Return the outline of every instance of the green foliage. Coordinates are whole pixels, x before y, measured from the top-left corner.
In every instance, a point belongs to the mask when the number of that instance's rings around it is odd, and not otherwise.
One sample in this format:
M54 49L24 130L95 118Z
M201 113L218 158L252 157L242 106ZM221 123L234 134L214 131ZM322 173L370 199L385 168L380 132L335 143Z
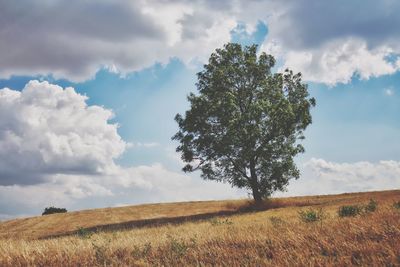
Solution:
M93 232L88 230L89 229L82 228L84 227L79 227L77 231L76 232L77 235L82 238L87 239L91 238L91 237L93 234Z
M312 121L310 112L310 108L315 106L315 99L309 97L307 85L302 82L301 73L295 74L291 71L286 69L284 73L270 73L276 61L272 56L262 53L257 57L257 45L242 47L238 44L229 43L211 55L208 64L204 65L204 70L198 73L198 80L197 85L198 95L191 93L188 97L191 106L184 116L177 114L175 118L180 129L172 138L180 142L177 151L181 153L182 159L188 164L182 169L186 172L201 170L201 176L205 179L227 182L237 187L250 189L256 202L269 196L275 191L285 189L290 179L299 177L299 171L294 162L294 158L297 154L305 152L303 146L298 144L298 140L304 139L303 132Z
M46 207L43 212L42 215L47 215L57 213L65 213L68 211L64 208L58 208L51 206L53 207Z
M365 205L348 205L342 206L339 208L338 213L339 217L353 217L359 215L370 213L376 211L378 204L376 200L370 199L370 201Z
M311 208L307 210L303 210L299 211L299 216L300 220L306 223L318 222L322 222L322 220L326 217L324 212L322 209L316 210Z
M363 207L358 205L344 205L346 206L341 206L338 211L339 218L340 217L353 217L362 213Z
M364 211L367 213L376 211L378 203L375 200L371 199L370 200L368 204L364 206Z

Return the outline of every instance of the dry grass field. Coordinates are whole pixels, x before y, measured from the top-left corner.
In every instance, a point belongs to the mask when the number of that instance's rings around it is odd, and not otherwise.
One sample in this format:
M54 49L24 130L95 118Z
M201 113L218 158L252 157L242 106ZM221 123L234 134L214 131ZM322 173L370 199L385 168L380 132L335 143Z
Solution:
M0 266L179 266L206 266L210 265L225 266L347 266L351 265L372 266L400 266L400 207L393 206L400 201L400 190L389 191L288 198L275 198L268 201L261 207L253 208L248 200L192 202L144 205L127 207L100 209L12 220L0 223ZM347 205L355 205L356 216L341 217L338 213L339 208ZM369 205L371 199L375 200L378 205Z

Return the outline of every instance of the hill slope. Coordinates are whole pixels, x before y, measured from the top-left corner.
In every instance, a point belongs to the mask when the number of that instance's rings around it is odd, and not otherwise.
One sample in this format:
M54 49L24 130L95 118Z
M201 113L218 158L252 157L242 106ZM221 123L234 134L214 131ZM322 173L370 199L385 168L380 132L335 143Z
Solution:
M340 265L362 264L383 265L400 265L400 210L393 207L393 203L400 201L400 190L389 191L272 199L254 213L246 200L190 202L144 205L116 208L99 209L13 220L0 223L0 266L41 265L85 266L122 265L222 265ZM377 210L352 217L341 218L337 215L338 208L344 205L366 205L371 198L378 202ZM299 216L299 211L307 211L311 209L323 218L309 224ZM44 240L34 239L48 238Z
M120 207L96 209L48 215L7 221L0 224L0 238L12 237L14 238L35 239L72 233L79 228L91 228L112 226L129 227L126 224L148 224L159 219L172 220L175 218L183 218L195 215L204 215L235 210L235 206L244 204L247 201L241 200L234 201L210 201L188 202L150 204Z
M227 215L244 212L250 203L248 200L230 200L226 201L206 201L148 204L120 207L86 210L20 219L10 220L0 224L0 238L5 238L10 237L22 239L37 239L55 236L67 235L75 232L80 228L86 228L91 230L102 229L110 229L129 228L154 224L173 223L190 220L194 220L208 218L219 215ZM379 200L385 200L396 196L400 196L400 190L390 191L354 193L335 195L312 196L281 198L274 198L262 208L266 209L283 207L304 206L327 205L331 206L341 204L366 201L372 198Z

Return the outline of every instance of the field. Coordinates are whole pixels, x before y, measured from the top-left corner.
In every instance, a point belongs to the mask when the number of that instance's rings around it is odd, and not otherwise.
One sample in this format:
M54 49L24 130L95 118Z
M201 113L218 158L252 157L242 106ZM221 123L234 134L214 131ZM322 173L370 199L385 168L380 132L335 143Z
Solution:
M393 204L400 202L400 190L389 191L286 198L275 198L265 202L262 206L255 207L247 200L191 202L144 205L116 208L99 209L13 220L0 223L0 266L160 266L214 265L231 266L345 266L353 265L372 266L400 266L400 207ZM354 206L343 210L341 217L338 213L339 208L348 205Z

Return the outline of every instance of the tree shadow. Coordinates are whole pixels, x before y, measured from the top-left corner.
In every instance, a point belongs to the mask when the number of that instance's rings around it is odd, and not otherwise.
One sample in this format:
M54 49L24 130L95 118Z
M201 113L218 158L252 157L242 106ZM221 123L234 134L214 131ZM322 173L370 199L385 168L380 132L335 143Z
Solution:
M164 225L175 225L190 222L205 221L217 217L226 217L243 214L266 211L267 210L288 207L298 207L305 206L318 205L321 203L313 203L309 201L299 202L300 201L292 202L285 202L268 200L261 203L254 203L253 201L249 201L239 206L231 205L227 204L227 210L182 216L164 217L145 219L132 220L130 221L115 223L99 225L91 227L76 229L78 230L61 233L52 234L41 237L37 239L47 239L63 237L75 235L79 235L80 232L89 233L93 233L131 230L131 229L147 227L158 227Z

